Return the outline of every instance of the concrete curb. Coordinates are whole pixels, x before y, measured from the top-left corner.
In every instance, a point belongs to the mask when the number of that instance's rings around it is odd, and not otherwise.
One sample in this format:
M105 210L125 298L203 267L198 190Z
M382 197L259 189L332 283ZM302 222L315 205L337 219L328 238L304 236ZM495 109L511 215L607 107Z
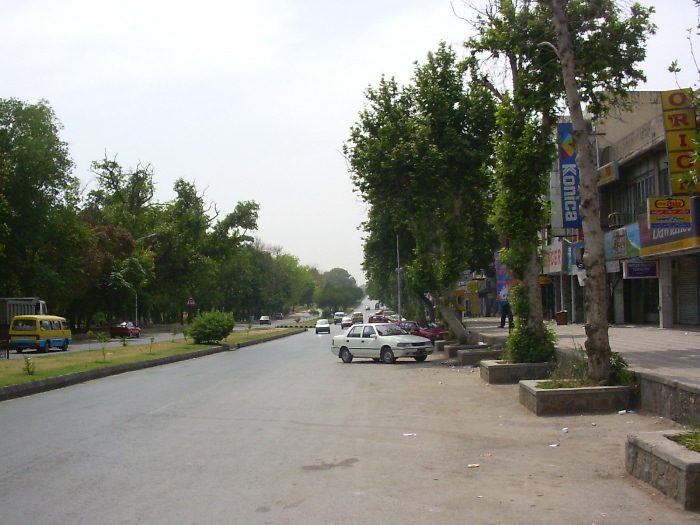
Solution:
M257 340L238 343L234 349L229 345L224 345L212 347L176 355L135 362L109 366L102 368L18 384L4 387L0 387L0 401L22 397L74 385L88 381L119 374L206 356L266 342L304 332L304 328L297 331L283 334L275 334Z

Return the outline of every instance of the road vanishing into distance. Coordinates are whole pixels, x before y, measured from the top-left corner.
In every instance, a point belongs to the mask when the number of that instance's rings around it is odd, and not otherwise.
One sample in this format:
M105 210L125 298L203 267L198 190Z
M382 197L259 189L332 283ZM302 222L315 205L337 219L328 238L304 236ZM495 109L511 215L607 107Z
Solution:
M683 512L676 503L623 473L624 436L631 430L657 429L657 419L634 414L539 419L517 403L517 385L485 385L474 370L445 365L435 356L420 364L409 358L390 365L360 359L346 365L330 353L330 338L341 330L333 325L331 336L309 331L270 342L177 363L119 375L0 403L0 524L90 524L484 524L697 523L697 514Z

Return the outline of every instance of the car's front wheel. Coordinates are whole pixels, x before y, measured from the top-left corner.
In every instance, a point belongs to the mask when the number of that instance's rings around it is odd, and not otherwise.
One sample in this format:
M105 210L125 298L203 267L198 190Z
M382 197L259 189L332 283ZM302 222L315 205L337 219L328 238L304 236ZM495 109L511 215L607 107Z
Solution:
M383 362L387 364L391 364L395 363L396 359L391 348L387 347L383 347L381 351L381 359Z
M418 362L423 362L427 359L427 355L422 355L420 356L415 356L414 359Z
M344 363L351 363L353 359L353 356L346 347L342 347L339 352L339 356Z

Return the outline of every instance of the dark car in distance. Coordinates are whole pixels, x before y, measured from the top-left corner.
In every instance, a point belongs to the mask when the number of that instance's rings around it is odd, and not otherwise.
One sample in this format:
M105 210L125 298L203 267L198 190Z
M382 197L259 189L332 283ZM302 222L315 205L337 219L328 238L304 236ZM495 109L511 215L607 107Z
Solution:
M141 330L140 327L136 326L131 322L123 322L119 324L114 325L109 328L109 333L111 338L140 338L140 334Z

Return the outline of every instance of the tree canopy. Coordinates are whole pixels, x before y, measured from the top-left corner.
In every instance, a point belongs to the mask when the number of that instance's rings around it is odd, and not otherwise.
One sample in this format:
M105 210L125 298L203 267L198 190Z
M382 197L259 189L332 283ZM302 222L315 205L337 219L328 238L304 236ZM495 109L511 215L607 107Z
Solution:
M356 189L371 206L369 219L364 225L368 235L365 251L365 265L371 290L386 288L376 281L389 282L398 278L396 264L392 268L388 247L402 243L406 249L401 265L411 289L423 297L428 293L440 299L438 305L452 321L455 329L460 330L451 311L457 283L462 272L469 268L485 268L490 264L495 237L487 222L490 204L489 181L485 167L490 160L492 152L491 136L495 125L495 102L492 95L448 46L442 43L437 51L429 53L425 65L417 64L411 84L400 88L394 79L381 78L378 87L366 90L367 104L344 147Z

